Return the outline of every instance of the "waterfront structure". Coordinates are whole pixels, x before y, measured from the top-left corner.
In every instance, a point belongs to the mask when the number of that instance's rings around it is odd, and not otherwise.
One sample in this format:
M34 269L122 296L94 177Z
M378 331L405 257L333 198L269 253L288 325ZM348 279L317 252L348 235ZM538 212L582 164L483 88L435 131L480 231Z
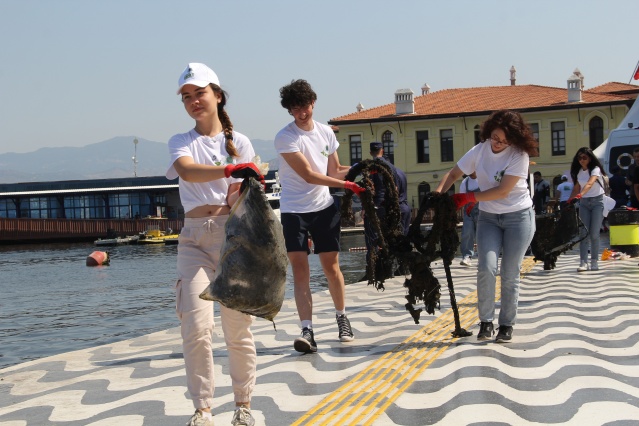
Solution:
M413 208L417 208L423 197L435 187L445 173L474 145L479 143L479 126L494 110L509 109L520 112L530 125L540 145L540 155L531 159L531 173L538 170L544 175L552 178L554 188L560 181L560 177L569 167L573 156L579 147L588 146L594 149L604 141L608 133L619 125L639 93L639 86L614 82L584 90L584 75L576 68L568 79L564 88L535 85L516 85L516 71L513 66L510 70L510 85L500 86L447 89L433 92L427 83L422 87L420 96L415 96L411 89L402 89L395 92L395 102L367 109L358 103L356 112L328 120L336 132L340 147L338 151L340 158L349 158L352 165L360 161L368 154L362 150L374 141L382 142L386 158L406 172L408 179L408 194Z

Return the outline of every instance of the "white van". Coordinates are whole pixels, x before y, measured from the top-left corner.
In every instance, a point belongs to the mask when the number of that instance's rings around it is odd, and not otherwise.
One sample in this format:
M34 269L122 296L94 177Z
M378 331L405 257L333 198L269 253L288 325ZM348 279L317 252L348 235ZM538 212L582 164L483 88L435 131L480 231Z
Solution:
M607 174L611 175L611 167L616 166L621 168L624 175L628 167L634 160L632 154L633 150L639 147L639 101L635 101L632 107L622 121L619 127L610 132L606 141L596 148L593 152L602 163Z

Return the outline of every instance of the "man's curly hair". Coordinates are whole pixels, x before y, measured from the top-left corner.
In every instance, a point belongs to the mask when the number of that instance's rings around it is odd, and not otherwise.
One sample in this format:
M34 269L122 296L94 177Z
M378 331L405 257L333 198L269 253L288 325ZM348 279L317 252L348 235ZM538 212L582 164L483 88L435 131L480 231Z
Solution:
M304 107L316 101L317 96L307 81L302 79L293 80L290 84L280 88L281 106L290 111L293 107Z

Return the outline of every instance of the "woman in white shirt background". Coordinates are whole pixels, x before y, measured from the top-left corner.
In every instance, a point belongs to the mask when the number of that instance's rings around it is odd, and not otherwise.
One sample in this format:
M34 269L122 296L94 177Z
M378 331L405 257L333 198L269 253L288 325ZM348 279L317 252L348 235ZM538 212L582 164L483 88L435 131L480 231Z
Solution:
M604 190L601 176L605 174L603 167L591 149L587 147L582 147L576 153L571 164L570 173L574 186L569 203L576 199L579 199L579 217L587 229L582 229L582 237L585 232L589 232L589 240L585 239L580 242L580 265L576 271L581 272L591 270L598 271L598 263L600 239L600 228L604 218L603 213L604 209L603 198ZM590 248L591 263L588 262L588 252Z

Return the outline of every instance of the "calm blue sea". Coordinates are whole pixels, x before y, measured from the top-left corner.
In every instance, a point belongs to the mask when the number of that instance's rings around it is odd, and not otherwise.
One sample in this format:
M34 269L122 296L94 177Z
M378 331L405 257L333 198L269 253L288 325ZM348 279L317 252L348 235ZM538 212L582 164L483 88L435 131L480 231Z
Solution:
M98 249L91 243L75 244L58 243L45 245L0 246L0 368L56 354L105 344L175 327L179 324L174 312L174 294L172 289L176 276L175 269L177 246L124 246L107 248L112 258L110 266L85 267L86 256ZM357 282L365 273L365 251L348 252L349 247L364 247L364 235L343 236L340 263L347 283ZM327 286L317 255L310 255L311 273L311 284L313 291L325 290ZM287 299L292 297L292 276L289 266L287 292Z

